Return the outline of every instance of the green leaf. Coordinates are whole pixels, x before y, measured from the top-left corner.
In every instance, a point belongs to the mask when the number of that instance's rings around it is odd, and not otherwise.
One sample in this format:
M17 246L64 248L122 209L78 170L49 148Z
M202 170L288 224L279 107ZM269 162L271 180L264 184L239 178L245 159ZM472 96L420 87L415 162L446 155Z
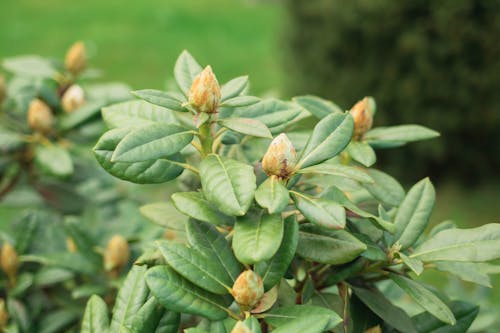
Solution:
M15 150L21 147L24 143L22 136L20 133L13 132L8 130L1 127L0 128L0 152L3 153L7 153Z
M435 131L419 125L398 125L400 126L384 127L377 127L365 133L363 139L372 146L378 148L390 148L403 145L408 142L431 139L439 136L439 133Z
M156 123L160 123L177 124L178 122L171 111L162 107L156 106L141 100L134 100L111 105L111 106L102 108L102 117L108 127L113 128L120 128L139 127Z
M434 261L444 261L477 262L493 260L500 258L500 224L487 224L480 227L467 229L447 229L439 232L432 237L418 245L410 257L419 259L425 262Z
M417 332L409 316L400 308L392 304L382 293L377 290L372 290L360 288L352 287L353 290L356 295L369 309L391 326L399 331L407 333L415 333Z
M64 328L76 323L79 319L79 313L72 309L59 309L44 315L38 323L36 333L55 333L63 331Z
M345 230L327 230L308 224L302 226L299 232L299 239L297 249L297 254L305 259L322 263L338 265L352 261L368 248L367 246Z
M251 211L244 216L237 219L234 229L233 243L234 253L240 262L248 264L252 264L272 258L280 246L284 234L283 220L280 214L275 214L269 215L264 213L264 210Z
M303 168L318 164L335 156L343 150L347 146L351 139L354 125L352 117L348 114L342 114L334 113L322 119L315 127L312 134L307 142L300 159L297 165L297 169Z
M176 272L197 286L216 294L227 294L232 286L232 281L228 275L224 271L224 267L219 262L208 256L204 255L197 251L189 248L182 244L178 244L165 241L157 241L157 245L166 261Z
M377 227L381 229L389 231L390 233L394 233L395 229L394 224L387 221L380 217L378 217L359 208L353 203L349 199L341 190L333 186L322 192L321 197L331 200L338 203L343 206L347 209L361 217L367 218L370 221Z
M355 141L351 141L347 147L347 151L352 159L366 167L372 166L376 161L376 155L372 147L368 144L364 142Z
M456 323L456 319L450 309L432 292L420 284L408 278L392 273L390 273L390 278L414 300L419 305L435 317L444 322L453 325Z
M377 199L381 201L386 204L393 206L399 206L403 200L405 196L405 192L402 186L392 177L385 173L378 170L372 169L367 169L366 171L370 177L374 180L374 183L363 183L362 185Z
M82 324L81 333L102 333L107 332L109 328L109 324L108 311L106 303L97 295L93 295L87 303L84 314Z
M171 195L171 200L177 209L184 214L198 220L211 223L217 225L230 225L234 223L234 217L225 215L216 209L209 201L205 199L202 193L198 192L179 192Z
M180 324L180 313L178 313L169 311L164 313L158 324L154 333L174 333L178 332Z
M66 217L64 221L63 227L66 232L67 236L71 238L74 242L78 251L96 266L102 266L102 256L94 251L97 245L91 237L88 230L82 227L81 219L70 217Z
M267 323L280 329L280 332L306 332L311 333L316 332L320 333L332 329L343 321L334 311L323 307L308 305L293 305L276 308L265 314L264 319ZM320 318L321 325L317 326L313 324ZM309 331L307 323L315 328L310 330ZM288 331L284 328L291 329ZM289 324L294 323L294 326ZM275 333L277 330L273 330Z
M448 325L438 320L430 314L426 312L417 315L412 318L418 333L460 333L467 332L469 328L479 312L479 307L477 305L459 301L451 301L449 307L453 313L456 319L456 325Z
M342 229L345 227L346 219L345 209L340 205L334 201L323 198L314 198L298 192L290 191L292 198L297 208L310 222L329 229Z
M148 295L148 288L146 284L145 277L147 268L144 266L132 266L132 268L129 272L118 293L113 310L112 320L110 327L110 332L128 332L127 326L131 324L133 317L145 302Z
M255 104L235 109L228 109L228 115L224 114L222 118L235 117L252 118L260 121L268 127L272 134L277 134L282 132L291 124L300 119L304 112L300 107L292 103L288 103L275 99L267 99Z
M257 137L272 138L272 134L265 124L264 124L258 120L249 118L227 118L227 119L218 120L218 124L231 130L243 134Z
M224 300L222 296L210 293L196 286L183 278L170 267L162 265L149 269L146 276L146 281L152 293L165 308L176 312L193 314L203 316L211 320L221 320L227 317L227 310L224 305Z
M347 178L363 183L374 183L374 180L364 171L357 167L348 166L337 164L327 163L324 163L305 168L298 171L298 173L305 174L323 174L343 177Z
M284 220L284 230L283 239L279 248L276 253L271 259L257 263L254 268L263 281L266 292L279 283L287 270L294 257L298 242L298 224L294 216L290 216Z
M152 159L147 161L137 162L112 162L111 160L117 145L122 141L124 137L133 130L129 128L116 128L104 133L97 143L93 150L96 158L100 165L108 172L115 177L132 182L142 184L146 184L163 183L175 179L185 170L174 162L184 162L182 155L178 154L171 155L164 159Z
M29 211L25 214L21 218L16 226L15 233L15 247L18 254L24 254L29 248L32 244L33 237L35 237L39 225L41 225L41 221L40 214L35 210Z
M185 226L187 221L187 217L183 214L179 212L171 202L158 202L156 203L148 204L140 207L140 211L142 215L143 215L154 223L166 228L182 232L186 231L185 230Z
M50 144L52 145L38 145L35 150L35 162L38 168L40 168L44 173L55 176L60 177L65 177L69 176L73 173L74 169L72 160L70 155L68 151L62 147Z
M237 96L241 94L245 89L248 85L248 76L241 76L231 80L224 84L221 88L221 102L223 102L229 99Z
M199 251L207 257L216 262L218 266L223 267L222 272L226 274L229 278L232 286L242 270L240 263L236 259L229 244L222 233L218 232L215 227L207 223L190 219L187 224L187 237L191 246ZM224 278L225 282L228 279Z
M262 184L260 184L255 193L255 199L260 206L268 210L269 214L280 213L285 209L288 204L290 198L288 190L284 184L275 176L271 176L265 180Z
M164 307L161 306L155 297L150 297L134 316L130 327L132 333L143 333L164 332L166 333L177 332L179 324L179 314L165 311Z
M83 105L69 114L65 114L60 117L59 126L62 130L69 130L74 128L82 124L98 115L101 110L106 104L102 101L94 101L92 102L88 102Z
M15 74L16 75L32 77L41 77L52 78L57 72L48 59L35 55L28 55L24 56L20 56L9 58L4 59L2 65L5 70Z
M411 258L407 256L403 253L396 254L400 257L404 264L412 270L415 274L420 275L423 271L424 269L422 261L419 260L414 258Z
M174 70L174 75L178 85L182 92L187 96L191 86L194 79L202 70L202 68L192 56L188 51L184 50L178 58L175 65Z
M394 236L401 245L403 250L413 245L426 228L435 202L435 191L433 186L429 179L425 178L413 186L409 191L398 209L395 219L396 232Z
M492 289L491 281L488 275L482 271L478 264L475 263L461 262L443 261L435 262L435 268L440 271L448 272L456 276L465 281L467 281L488 287Z
M253 200L256 186L256 178L252 167L241 162L213 154L211 154L200 162L200 175L203 191L206 198L216 206L219 210L227 215L231 215L240 216L244 215L249 208Z
M177 111L183 112L187 112L188 110L182 106L182 103L186 101L182 98L182 99L174 93L157 90L151 89L146 89L142 90L132 91L133 95L152 104L172 110Z
M236 332L234 333L242 332L261 333L261 327L259 321L254 317L250 316L243 321L237 322L234 326L231 332Z
M333 113L341 113L344 111L335 104L327 100L315 96L309 95L304 96L298 96L293 98L292 100L314 116L319 119L321 119Z
M158 124L147 125L133 130L122 139L118 144L112 156L111 162L139 162L166 157L177 153L192 141L194 132L176 125L157 123Z
M223 107L234 107L232 108L248 106L255 104L261 101L261 99L257 97L253 96L249 96L243 95L245 96L237 96L226 100L220 105Z

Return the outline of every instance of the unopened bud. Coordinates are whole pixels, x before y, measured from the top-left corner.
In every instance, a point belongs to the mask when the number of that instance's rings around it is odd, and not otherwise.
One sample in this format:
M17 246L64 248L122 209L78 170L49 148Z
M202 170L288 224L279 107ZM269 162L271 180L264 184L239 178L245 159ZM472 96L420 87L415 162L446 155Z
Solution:
M0 266L5 273L8 277L10 281L11 285L14 285L16 281L17 272L19 264L19 258L17 253L14 247L10 243L5 242L1 248L0 261Z
M67 89L62 97L61 102L63 110L67 113L71 113L76 109L82 106L85 102L85 95L83 89L78 85L74 84Z
M0 106L4 100L6 96L6 94L5 79L3 75L0 75Z
M199 111L199 112L212 113L216 112L221 96L220 88L217 80L210 66L207 66L194 80L188 94L189 103Z
M261 299L264 294L264 289L262 280L260 276L256 273L251 270L246 270L239 275L234 284L232 288L232 294L237 303L241 305L249 307L253 307Z
M231 332L232 333L253 333L251 329L247 326L245 324L243 321L238 321L233 328Z
M373 122L373 103L371 99L366 97L359 101L351 108L350 113L354 120L354 132L353 137L358 139L362 137L364 133L371 129Z
M86 65L86 55L84 43L80 41L72 45L66 54L65 61L65 66L68 71L75 75L79 74L81 72L85 69Z
M3 330L7 325L9 319L9 315L7 311L5 302L3 298L0 298L0 332L3 332Z
M130 256L130 250L127 242L125 238L119 235L114 235L109 241L106 248L104 255L104 263L106 271L113 271L117 272L127 264L129 260Z
M287 178L293 174L296 163L296 151L292 143L284 133L282 133L272 141L262 160L262 167L268 176L274 175L283 178Z
M29 127L36 131L40 132L44 134L51 132L55 121L54 117L50 108L46 103L39 99L35 99L29 104L27 119Z
M66 240L66 245L69 252L73 253L77 252L77 248L76 244L73 239L72 237L67 237Z

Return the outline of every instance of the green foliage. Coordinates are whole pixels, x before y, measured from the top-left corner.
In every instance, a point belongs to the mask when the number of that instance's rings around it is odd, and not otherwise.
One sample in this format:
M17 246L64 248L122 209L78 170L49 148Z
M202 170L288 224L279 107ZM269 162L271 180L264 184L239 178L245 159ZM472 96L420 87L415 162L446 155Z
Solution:
M438 142L420 143L392 152L382 152L378 157L383 166L405 181L414 181L429 175L435 180L452 179L473 185L497 176L500 166L499 133L500 117L498 111L500 104L496 94L500 87L500 50L495 42L499 33L500 1L458 0L409 2L384 0L375 2L359 0L345 2L341 0L326 1L288 0L287 4L290 20L285 38L290 54L287 59L288 91L294 94L306 91L336 101L342 110L350 108L361 96L370 95L376 98L378 106L377 118L383 125L421 124L438 130L443 136ZM373 130L366 134L366 140L375 148L400 146L404 142L418 140L433 133L416 125L403 125ZM297 97L298 104L307 105L316 116L321 115L309 104L318 102L308 96ZM337 107L330 103L329 109Z

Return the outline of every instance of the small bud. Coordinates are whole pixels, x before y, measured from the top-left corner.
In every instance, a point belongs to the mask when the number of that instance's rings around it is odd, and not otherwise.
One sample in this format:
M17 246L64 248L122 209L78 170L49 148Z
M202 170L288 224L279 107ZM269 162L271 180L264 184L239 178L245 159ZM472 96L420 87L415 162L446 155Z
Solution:
M207 66L194 80L188 94L189 103L199 111L199 112L212 113L216 112L221 96L220 88L217 80L210 66Z
M65 66L68 71L75 75L79 74L85 69L86 65L86 55L84 43L80 41L72 45L66 54L65 61Z
M130 252L128 244L125 238L119 235L114 235L109 241L107 245L106 249L104 253L104 263L106 271L113 271L116 273L128 263L130 256Z
M262 280L260 276L251 270L246 270L239 275L234 284L232 288L232 294L238 304L245 306L252 307L261 299L264 294L264 289Z
M0 75L0 107L6 96L6 94L5 79L3 75Z
M287 178L293 174L296 161L296 151L292 143L283 132L272 141L262 161L262 167L268 176L275 175L281 178Z
M359 101L351 108L350 112L353 117L354 121L354 132L353 137L358 139L362 137L364 133L371 129L373 122L373 105L368 97L366 97Z
M67 113L70 113L81 106L85 103L85 97L83 89L78 85L74 84L67 89L62 97L61 102L63 110Z
M3 330L7 325L9 319L9 315L7 311L5 302L3 298L0 298L0 332L3 332Z
M243 321L238 321L233 328L231 332L232 333L253 333L251 329L247 326L245 325Z
M27 118L28 124L33 130L40 132L44 134L50 133L54 125L55 120L50 107L46 103L39 99L34 99L29 105Z
M10 243L5 242L1 248L0 261L0 266L5 273L8 277L11 285L14 285L16 281L17 272L19 264L19 258L17 253L14 247Z
M67 237L66 240L66 245L69 252L73 253L77 252L77 248L76 244L73 239L72 237Z

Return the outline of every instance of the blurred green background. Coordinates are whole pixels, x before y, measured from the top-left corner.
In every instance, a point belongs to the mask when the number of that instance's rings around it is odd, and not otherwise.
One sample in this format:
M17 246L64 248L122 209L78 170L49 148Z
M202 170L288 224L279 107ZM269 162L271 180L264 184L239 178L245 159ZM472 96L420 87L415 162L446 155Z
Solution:
M334 89L335 85L325 87L324 82L353 73L354 59L335 57L344 43L353 43L355 55L362 47L362 57L356 61L363 65L363 58L384 59L384 52L377 47L377 19L373 26L359 27L367 18L357 16L357 5L349 4L346 14L336 16L340 21L329 21L328 12L310 8L314 6L329 8L331 1L169 0L129 1L107 0L68 1L64 0L2 0L0 4L0 59L25 53L62 57L69 46L76 40L85 40L92 58L91 65L104 70L102 79L126 82L134 88L164 88L168 83L176 56L186 48L203 64L211 63L221 82L235 76L246 74L250 75L253 93L289 97L293 94L317 93L330 98L338 97L340 106L346 108L364 95L376 95L377 81L366 79L370 83L361 86L365 90L360 93L355 79L348 80L359 97L353 97L348 85L330 95L326 89ZM498 181L500 170L490 167L487 175L481 174L479 163L468 160L467 164L471 175L460 173L461 178L445 177L438 179L436 210L432 219L433 224L450 218L462 226L475 226L499 221L500 185ZM498 159L499 135L495 135L490 143L496 150L485 152L482 145L467 147L489 162ZM444 105L443 116L455 118L454 125L460 126L460 119L468 119L466 115L453 109L446 110L446 103L439 101L440 108ZM495 83L489 88L494 89L499 81L498 67L479 67ZM425 161L426 147L416 142L413 158ZM390 71L378 74L389 88L399 88L397 80L385 82L392 75ZM485 17L499 18L499 1L491 1L490 12ZM416 182L422 170L406 170L408 184ZM451 166L436 175L454 174L450 168L460 168L460 161L454 160ZM481 110L474 110L474 101L467 100L469 112L481 118ZM493 293L500 305L500 286L498 279ZM373 7L371 1L354 1L361 8ZM500 18L486 23L499 31ZM356 44L361 35L363 41L370 40L369 48ZM490 87L480 80L486 76L476 73L477 85ZM314 44L321 40L335 49L325 50L323 46ZM477 105L482 105L481 95L472 95ZM491 52L498 52L498 34L496 44L490 47ZM430 147L439 146L438 139L426 144ZM390 115L386 114L380 118L391 124ZM498 106L498 91L491 91ZM387 50L391 50L390 39L383 45ZM474 31L481 36L481 26L476 26ZM455 145L467 145L467 137L463 140ZM343 34L337 33L336 27L345 29ZM480 122L476 129L479 134L483 129ZM458 99L450 89L450 99ZM495 120L500 112L497 108L493 114ZM467 28L468 20L458 22ZM334 10L342 12L342 6L336 6ZM447 1L452 11L454 2ZM471 48L471 53L484 50ZM426 50L419 47L419 52L425 54ZM435 122L442 121L437 113ZM449 67L450 72L461 68ZM419 117L409 118L418 123ZM443 19L450 19L449 15L442 15ZM384 95L381 100L392 100ZM318 24L326 18L327 24ZM343 24L353 27L350 31ZM385 11L379 8L374 13ZM399 15L397 10L390 15ZM454 145L444 139L448 145Z

